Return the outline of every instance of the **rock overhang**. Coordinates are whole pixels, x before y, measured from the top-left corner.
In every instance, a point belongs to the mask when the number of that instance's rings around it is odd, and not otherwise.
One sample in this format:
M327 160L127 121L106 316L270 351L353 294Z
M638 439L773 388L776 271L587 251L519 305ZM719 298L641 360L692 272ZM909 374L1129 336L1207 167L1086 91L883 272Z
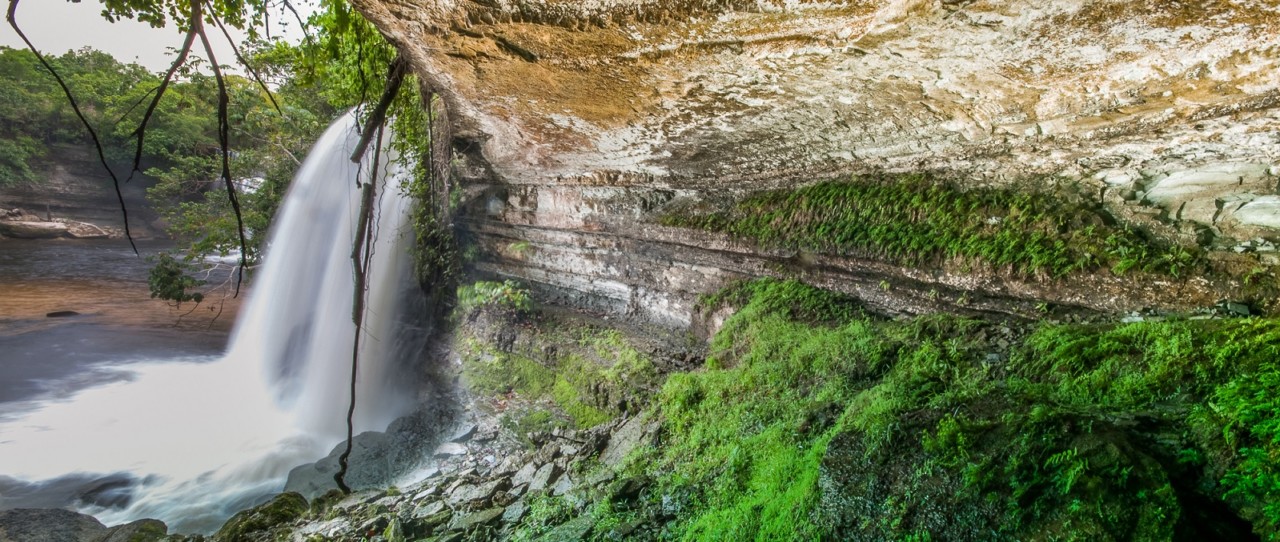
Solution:
M1220 160L1271 162L1276 160L1275 108L1280 98L1280 5L1274 2L1137 2L1082 0L1058 2L806 1L602 2L510 1L358 2L402 50L409 52L430 86L447 98L464 136L480 141L486 161L507 181L540 183L617 172L676 184L742 180L799 180L874 169L935 168L966 170L997 176L1030 171L1055 174L1079 169L1100 152L1124 146L1128 161L1144 163L1197 149Z
M442 98L448 114L465 206L459 224L481 246L480 270L599 297L610 312L643 313L657 321L686 326L695 296L737 277L775 274L795 256L654 223L663 210L735 199L754 191L789 187L862 173L931 171L962 185L1074 185L1121 221L1146 224L1182 242L1261 251L1280 240L1274 200L1280 175L1280 1L1130 2L1110 0L1020 1L747 1L355 0L356 4L409 59L424 86ZM1006 299L1042 299L1057 286L995 277L973 280L924 270L882 270L924 288L951 288L962 301L975 288ZM863 277L874 264L834 259L821 267L838 273L818 280L842 291L875 298L877 279ZM1059 300L1113 312L1178 302L1163 299L1154 291L1104 303L1091 287ZM1212 291L1180 297L1212 303ZM931 310L927 298L905 311ZM531 248L508 250L517 241Z

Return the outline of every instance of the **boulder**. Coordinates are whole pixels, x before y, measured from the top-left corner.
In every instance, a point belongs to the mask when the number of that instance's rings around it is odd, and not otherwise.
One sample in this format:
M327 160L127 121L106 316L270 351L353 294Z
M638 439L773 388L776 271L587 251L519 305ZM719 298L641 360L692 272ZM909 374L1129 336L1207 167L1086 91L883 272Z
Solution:
M256 535L269 532L277 527L290 523L304 515L309 509L308 501L300 494L293 491L278 495L269 501L257 507L239 512L230 518L215 535L215 539L224 542L250 542L262 537Z
M512 476L512 485L516 486L530 483L533 479L534 475L538 470L537 465L531 462L524 465Z
M436 448L432 454L436 457L446 457L462 455L466 455L468 451L467 447L465 445L454 442L446 442Z
M22 221L5 221L0 223L0 235L16 238L29 239L45 239L62 237L67 233L69 228L64 224L56 222Z
M1244 225L1258 226L1280 230L1280 196L1270 195L1259 197L1241 206L1234 214L1234 218Z
M465 530L477 527L491 524L501 518L505 512L505 508L497 507L473 513L460 517L452 527L456 529Z
M538 469L535 473L529 485L529 491L535 491L545 490L555 483L562 470L559 466L553 463L547 463Z
M167 536L168 528L165 523L154 519L144 519L125 524L116 526L108 529L105 536L98 542L151 542L163 540Z
M483 484L475 485L468 484L460 486L449 495L448 500L450 506L455 507L467 506L485 503L491 499L497 492L504 489L509 486L509 480L505 478L501 478Z
M645 441L649 431L648 420L642 416L637 416L627 421L612 434L606 447L600 456L600 463L610 467L617 467L634 449Z
M0 511L0 542L98 542L108 530L101 522L90 516L63 509L13 509Z

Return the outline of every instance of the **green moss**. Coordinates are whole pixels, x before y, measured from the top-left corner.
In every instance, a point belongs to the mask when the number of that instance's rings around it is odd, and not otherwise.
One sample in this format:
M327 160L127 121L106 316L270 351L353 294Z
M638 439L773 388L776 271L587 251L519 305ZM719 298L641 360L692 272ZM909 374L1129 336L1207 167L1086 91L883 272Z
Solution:
M507 280L502 282L480 281L458 287L456 295L456 312L464 314L480 307L490 307L510 311L514 313L526 313L532 309L532 301L528 290L515 281Z
M938 315L891 323L860 316L840 321L821 307L846 307L845 302L797 283L761 281L739 286L716 299L742 306L712 341L713 369L670 376L658 397L663 429L661 443L635 460L656 482L652 505L677 518L668 528L671 537L690 540L897 539L979 538L1065 540L1164 540L1244 535L1222 513L1207 525L1187 503L1222 502L1267 540L1280 540L1280 398L1280 320L1171 321L1099 326L1045 324L1001 351L1008 363L991 363L994 324Z
M846 182L824 182L800 188L755 193L718 212L672 211L658 218L661 224L720 232L755 241L763 246L813 251L844 256L873 257L904 265L916 265L954 258L1010 268L1024 274L1047 273L1056 276L1108 268L1118 274L1132 269L1178 276L1203 265L1199 251L1156 242L1139 231L1116 225L1094 207L1067 193L1035 193L993 188L962 189L948 180L922 174L854 178Z
M501 394L513 391L532 398L541 397L549 392L556 381L556 375L552 370L532 360L516 354L501 352L474 339L469 339L463 351L468 355L463 359L462 380L473 391L493 395Z
M559 377L552 388L552 395L557 403L571 417L578 428L589 428L609 420L611 416L600 409L585 402L582 397L578 388L563 377Z
M238 542L271 538L263 534L267 532L273 532L288 526L292 521L304 516L310 510L306 499L298 493L289 492L278 495L266 503L254 508L237 513L224 524L214 536L214 539L224 542Z
M641 405L637 396L647 398L648 391L656 388L659 376L651 361L630 345L619 331L585 327L558 328L549 323L545 329L525 327L534 334L530 340L506 353L476 337L465 338L459 351L463 353L462 380L471 390L482 394L495 395L515 392L528 399L551 401L578 428L589 428L623 414L637 411ZM508 286L490 282L496 291L508 291ZM527 425L522 419L511 422L515 428ZM460 301L474 296L460 292ZM502 300L511 299L505 293L495 298Z

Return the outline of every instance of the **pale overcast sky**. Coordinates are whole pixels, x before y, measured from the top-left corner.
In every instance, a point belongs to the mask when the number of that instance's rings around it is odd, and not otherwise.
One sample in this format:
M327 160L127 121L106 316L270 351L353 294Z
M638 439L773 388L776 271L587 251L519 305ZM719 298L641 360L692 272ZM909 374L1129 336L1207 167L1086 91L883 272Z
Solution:
M167 69L173 58L171 50L180 46L184 36L177 28L155 29L146 24L130 21L107 22L101 15L102 7L100 0L85 0L75 3L65 0L24 0L19 3L16 16L19 25L28 38L43 52L50 55L60 55L70 50L88 46L107 52L124 62L136 62L156 72ZM210 26L208 34L220 64L236 65L235 56L219 30ZM26 48L19 37L8 24L0 24L0 45L16 48ZM311 11L306 0L293 1L304 17ZM289 35L300 35L293 15L289 14ZM202 58L206 55L197 40L193 53ZM272 35L280 32L273 19ZM238 39L243 37L232 33Z

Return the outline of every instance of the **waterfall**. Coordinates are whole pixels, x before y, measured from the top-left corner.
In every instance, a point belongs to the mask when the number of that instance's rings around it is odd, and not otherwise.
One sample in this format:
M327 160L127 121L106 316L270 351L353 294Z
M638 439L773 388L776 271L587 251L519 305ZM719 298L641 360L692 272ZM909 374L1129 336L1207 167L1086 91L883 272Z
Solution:
M11 420L0 418L0 486L54 489L78 499L80 509L110 525L147 517L165 520L174 532L209 532L232 514L282 490L287 473L296 466L318 460L344 439L355 328L352 319L354 281L351 254L359 210L357 181L378 183L373 248L361 345L355 431L380 430L414 404L404 376L395 371L419 352L425 335L413 325L414 310L405 310L406 300L421 297L410 268L408 215L410 204L400 186L400 169L384 157L377 172L348 160L358 138L356 117L350 111L337 120L314 145L286 196L269 237L264 265L256 273L225 354L217 359L143 360L116 368L125 376L110 384L87 389Z
M355 431L381 430L407 407L402 393L392 393L397 379L387 361L396 348L400 318L398 302L412 271L407 246L412 233L408 225L409 202L398 182L405 177L399 165L383 156L378 171L372 173L370 164L358 165L348 159L358 141L356 119L348 112L323 134L299 171L276 218L265 265L255 279L249 301L240 316L231 339L228 358L262 366L285 407L297 416L298 426L314 435L344 437L351 361L355 329L352 319L354 275L351 253L360 210L356 179L377 181L371 266L361 341Z

